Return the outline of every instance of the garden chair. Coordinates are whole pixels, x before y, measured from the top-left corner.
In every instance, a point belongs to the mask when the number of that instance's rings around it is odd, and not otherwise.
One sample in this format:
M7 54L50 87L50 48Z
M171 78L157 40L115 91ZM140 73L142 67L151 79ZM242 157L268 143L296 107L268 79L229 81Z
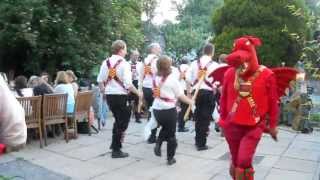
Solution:
M91 135L91 124L89 120L90 113L90 109L93 99L93 92L91 91L83 91L78 93L76 98L75 103L74 113L70 115L68 115L69 119L71 119L73 123L73 126L75 130L75 137L77 137L77 122L87 122L88 134Z
M42 130L41 123L42 125L41 116L41 110L42 96L35 96L31 97L21 97L17 98L17 99L24 109L25 113L25 118L26 124L28 129L38 129L38 131L40 142L40 148L44 147L43 146L43 141Z
M64 136L67 143L69 140L68 132L68 128L67 113L66 114L67 106L67 94L47 94L43 96L43 106L42 110L43 114L43 122L44 138L45 146L47 146L47 130L46 128L48 125L63 124L65 125L64 134Z

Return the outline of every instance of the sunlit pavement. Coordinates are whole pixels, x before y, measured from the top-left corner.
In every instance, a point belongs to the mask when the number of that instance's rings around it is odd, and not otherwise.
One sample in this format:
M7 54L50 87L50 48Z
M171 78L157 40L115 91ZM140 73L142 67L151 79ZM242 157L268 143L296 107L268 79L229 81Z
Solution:
M194 144L194 131L192 131L192 123L188 122L187 126L191 128L191 132L181 133L177 133L177 137L179 142L176 157L177 163L172 166L166 166L166 144L163 145L162 150L163 154L161 158L157 157L153 154L153 149L154 145L150 145L145 142L143 136L143 132L144 124L137 124L132 120L127 131L123 151L130 153L129 158L121 159L112 159L110 156L109 144L110 145L112 129L112 120L107 122L107 126L102 129L100 133L89 136L85 134L79 136L79 138L66 143L62 137L50 138L48 146L42 149L39 148L39 141L31 141L26 148L18 152L11 153L0 157L0 174L9 177L16 177L16 179L78 179L111 180L206 180L227 180L231 179L228 174L229 159L226 142L218 133L214 132L213 124L208 140L209 150L200 152L195 149ZM264 136L257 150L255 160L256 180L319 180L320 134L317 130L312 134L303 134L297 133L285 127L280 127L279 142L275 142L267 135Z

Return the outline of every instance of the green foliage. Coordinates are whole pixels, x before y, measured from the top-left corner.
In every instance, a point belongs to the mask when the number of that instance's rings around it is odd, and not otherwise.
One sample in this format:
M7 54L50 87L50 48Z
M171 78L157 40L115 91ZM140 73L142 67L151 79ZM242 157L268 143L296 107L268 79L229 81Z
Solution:
M180 11L178 18L180 21L180 25L185 28L190 28L190 23L192 23L192 27L197 28L203 29L204 32L211 33L212 29L212 25L210 22L211 16L213 12L214 12L223 5L223 0L186 0L186 6L182 9Z
M310 117L311 122L312 121L316 121L320 122L320 114L311 114Z
M317 2L313 0L308 0L307 2L306 0L307 8L308 6L306 13L294 13L298 16L302 18L307 19L307 26L309 30L309 35L307 40L303 39L299 39L303 45L302 53L300 58L304 63L304 67L306 71L307 75L307 78L320 80L320 43L315 36L315 31L319 31L320 23L320 2ZM291 7L290 9L294 12L298 12L297 8L295 7Z
M129 0L125 1L113 0L103 0L99 1L91 0L82 1L72 0L30 0L26 1L14 0L4 0L0 2L0 70L7 72L10 68L18 72L15 74L33 74L45 70L53 74L59 69L74 69L79 76L89 76L88 72L102 61L108 53L111 43L116 39L122 39L126 41L129 47L141 47L144 40L140 19L141 13L141 2L137 0Z
M186 0L185 3L186 3L185 7L179 6L178 9L179 14L178 17L179 23L177 24L168 23L163 26L161 30L164 32L166 43L166 51L177 58L181 58L184 54L185 55L191 51L198 51L206 40L212 36L212 26L210 23L210 16L212 12L223 4L223 0Z
M210 33L203 32L200 28L192 30L188 29L180 28L177 25L173 24L168 24L162 29L165 31L166 51L172 56L176 58L180 58L184 55L195 49L196 50L200 49L201 46L204 40L210 36Z
M308 31L305 18L300 16L300 14L306 12L303 1L296 0L292 1L288 0L272 0L268 1L252 0L226 0L224 6L213 15L212 20L217 37L214 40L218 54L223 53L229 53L232 48L233 40L238 37L244 35L252 35L260 37L263 42L263 46L258 49L260 61L260 63L271 66L278 65L282 62L286 62L287 65L294 65L301 55L302 47L301 39L303 39Z
M151 21L155 15L154 13L158 3L157 0L143 0L142 3L142 7L145 14L147 18L147 21L150 22L151 22Z
M320 2L317 0L305 0L307 7L309 8L313 15L318 16L320 15Z
M315 40L313 41L309 41L305 42L305 47L304 47L302 52L301 59L304 63L304 67L307 73L308 77L308 78L315 79L320 79L320 43Z

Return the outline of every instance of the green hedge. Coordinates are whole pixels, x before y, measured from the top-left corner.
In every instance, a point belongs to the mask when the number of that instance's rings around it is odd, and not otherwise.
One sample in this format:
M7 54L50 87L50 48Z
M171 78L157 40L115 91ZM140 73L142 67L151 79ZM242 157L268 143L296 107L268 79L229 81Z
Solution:
M233 41L236 38L243 35L254 35L260 37L263 42L263 46L258 49L260 59L263 64L271 66L280 65L282 61L286 62L289 65L294 65L301 55L302 49L301 40L303 40L307 31L306 20L302 17L294 14L293 9L300 9L300 11L304 11L304 5L294 0L271 0L267 1L249 0L226 0L225 5L214 14L212 18L213 24L217 35L213 41L216 45L217 54L225 53L229 53L232 47Z

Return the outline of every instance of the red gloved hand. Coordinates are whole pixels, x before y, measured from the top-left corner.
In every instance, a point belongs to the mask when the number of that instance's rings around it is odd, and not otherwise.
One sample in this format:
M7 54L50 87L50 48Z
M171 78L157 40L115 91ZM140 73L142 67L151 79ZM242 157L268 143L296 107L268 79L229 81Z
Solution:
M269 133L273 139L273 140L278 141L278 136L277 138L278 133L278 129L276 128L271 128L273 129L269 129Z
M6 145L2 144L0 144L0 155L4 154L6 149Z

